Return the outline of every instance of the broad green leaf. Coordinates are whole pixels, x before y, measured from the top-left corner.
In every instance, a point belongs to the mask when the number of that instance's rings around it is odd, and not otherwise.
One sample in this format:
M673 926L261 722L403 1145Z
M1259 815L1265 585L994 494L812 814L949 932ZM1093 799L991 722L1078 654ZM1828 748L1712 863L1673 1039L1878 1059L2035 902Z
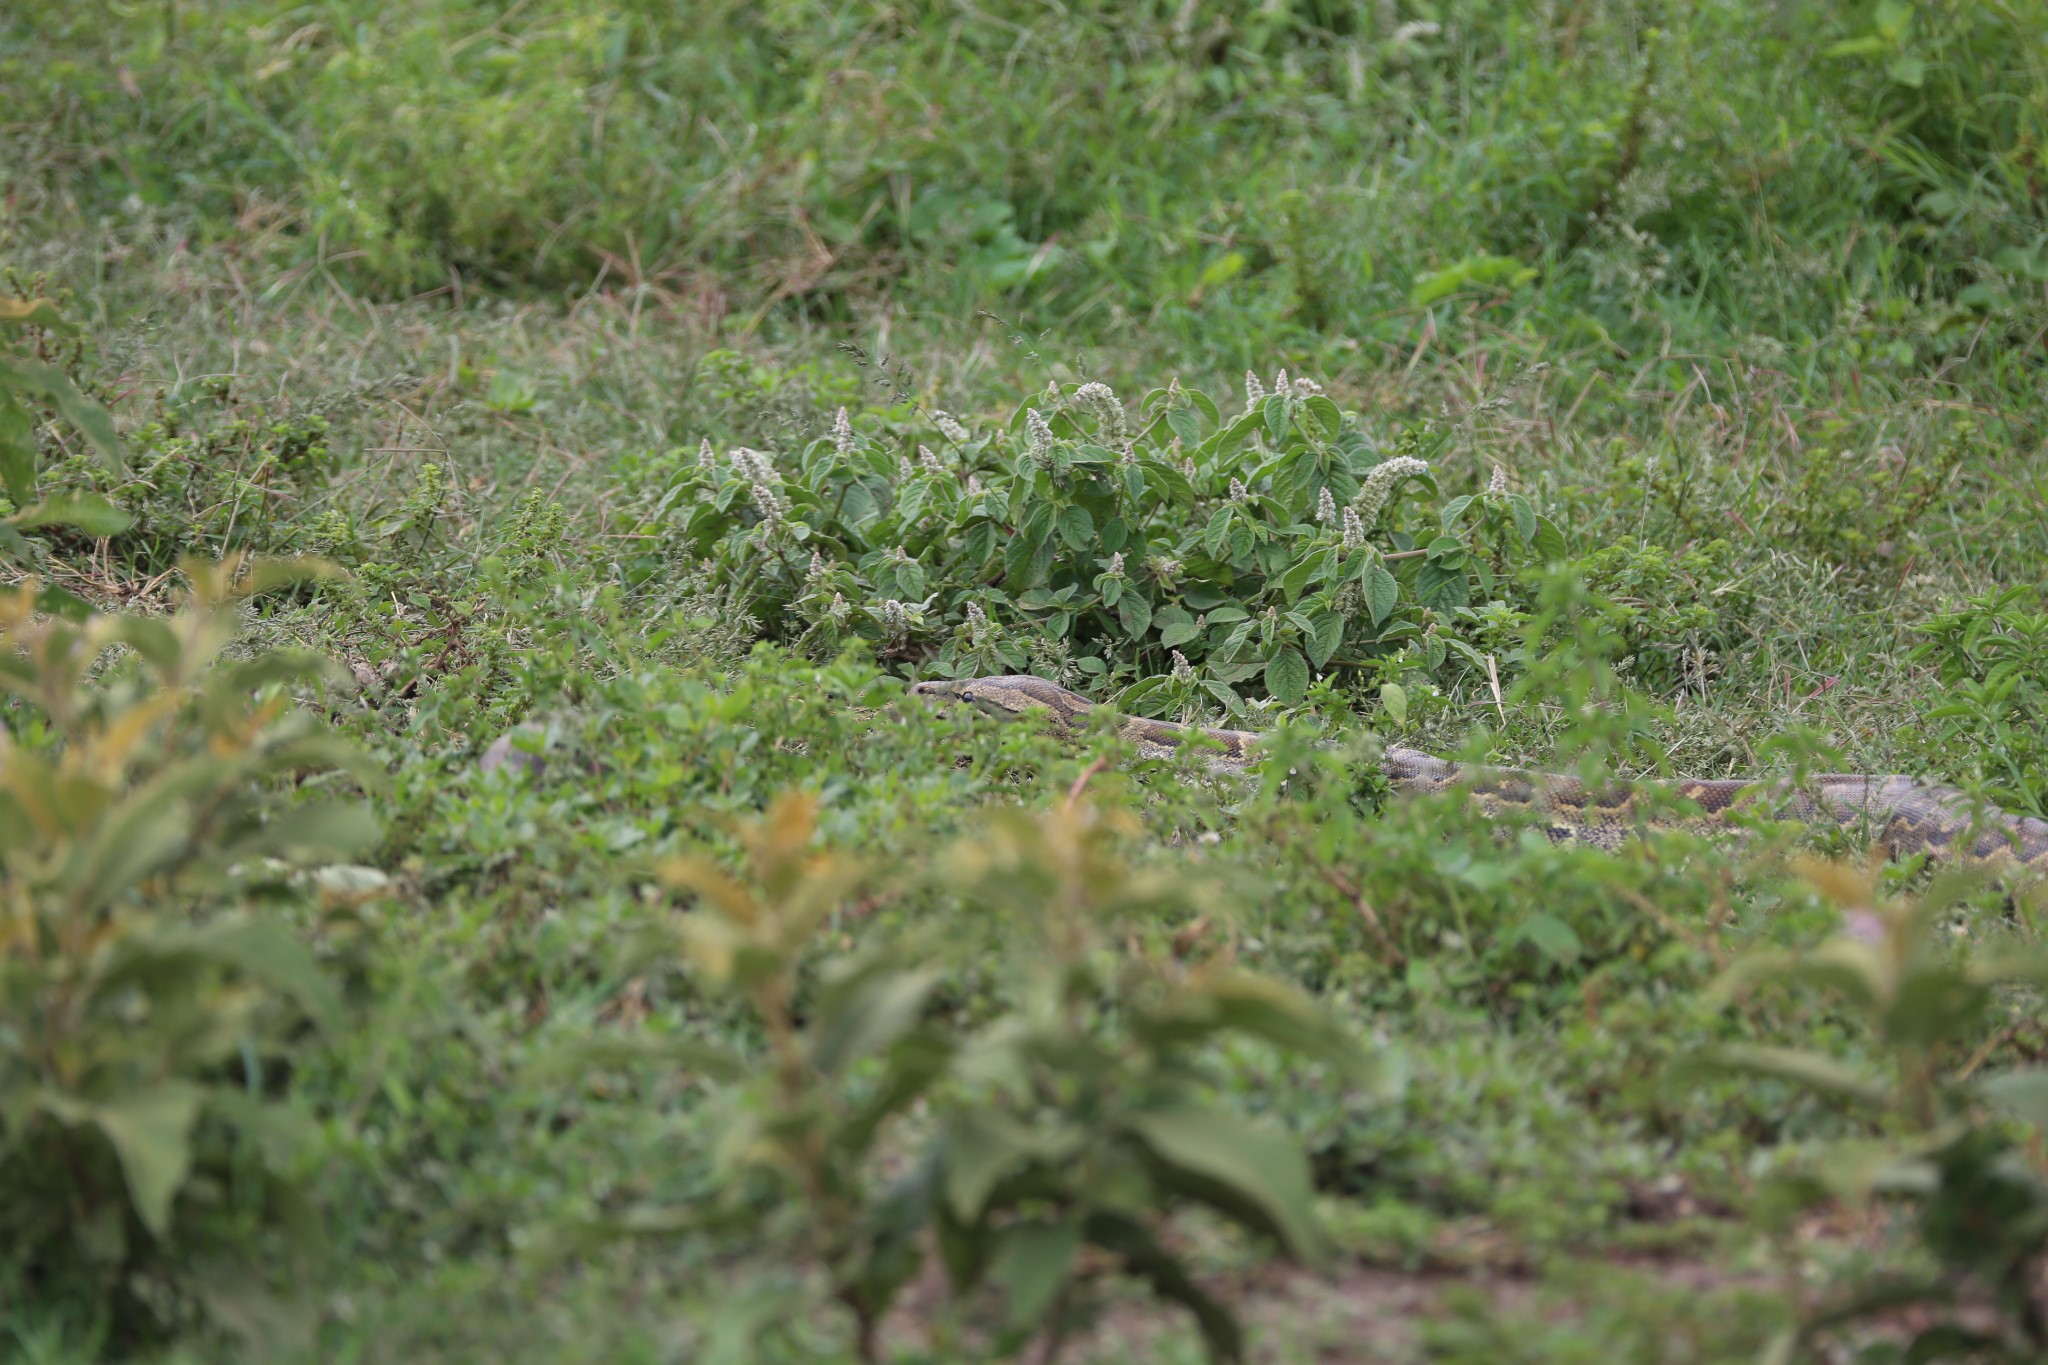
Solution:
M1318 394L1310 397L1306 402L1306 409L1322 429L1326 439L1333 439L1342 431L1342 414L1334 402L1325 396Z
M2029 1068L2001 1073L1978 1082L1979 1091L1993 1106L2048 1133L2048 1068Z
M1418 276L1411 289L1411 306L1425 307L1469 287L1500 289L1517 289L1533 281L1538 273L1515 258L1486 254L1475 254L1440 270Z
M1583 943L1576 931L1566 921L1546 912L1537 912L1524 919L1515 932L1517 937L1536 949L1551 961L1562 964L1576 961L1583 953Z
M1309 557L1288 574L1283 582L1283 590L1288 601L1293 602L1309 587L1330 581L1336 576L1339 564L1339 550L1333 546Z
M75 904L86 909L100 909L184 852L190 814L188 805L159 790L146 789L130 794L117 808L97 821L90 842L80 844L74 865L78 878L70 891Z
M1809 953L1754 952L1734 961L1709 988L1711 996L1724 999L1743 987L1761 981L1797 981L1841 993L1862 1010L1876 1014L1887 1008L1895 993L1894 964L1888 952L1876 945L1843 937L1828 940Z
M1883 1017L1884 1034L1892 1042L1932 1046L1968 1035L1992 998L1988 990L1947 966L1934 966L1908 972L1900 983L1895 999Z
M1305 697L1310 681L1310 668L1299 650L1285 645L1267 660L1264 679L1269 694L1286 706L1299 705Z
M0 299L0 324L11 328L31 325L64 335L77 335L78 327L63 318L53 302L47 299Z
M905 526L914 525L923 513L929 490L927 485L920 481L911 485L901 496L896 507L896 515L898 523Z
M1395 576L1375 556L1375 562L1365 582L1365 594L1368 607L1375 628L1379 627L1395 609L1399 598L1399 583Z
M1136 461L1122 463L1120 470L1120 476L1127 505L1135 507L1141 505L1146 497L1147 485L1145 472Z
M1711 1049L1702 1055L1703 1064L1719 1069L1773 1077L1875 1106L1886 1102L1889 1092L1879 1080L1822 1054L1765 1045L1729 1044Z
M1398 684L1386 683L1380 688L1380 697L1382 705L1397 728L1406 724L1407 713L1407 700L1405 689Z
M1235 1029L1338 1068L1347 1078L1357 1081L1371 1077L1375 1068L1336 1020L1307 997L1283 981L1232 967L1195 977L1169 1001L1161 1017L1167 1024L1199 1027L1204 1030Z
M1227 504L1217 508L1210 518L1203 532L1203 543L1210 557L1219 557L1231 529L1236 508Z
M1042 1156L1042 1146L1034 1132L1006 1116L992 1111L970 1109L962 1113L949 1128L943 1141L944 1190L948 1206L957 1218L970 1224L980 1218L989 1195L1003 1178Z
M1132 639L1139 639L1149 630L1152 619L1151 606L1140 593L1134 590L1123 594L1115 605L1121 623L1127 636Z
M1235 715L1243 711L1244 705L1242 698L1229 686L1223 682L1212 678L1202 680L1201 687L1226 708L1229 714Z
M1287 397L1276 393L1265 398L1260 405L1260 412L1272 441L1276 447L1285 443L1290 427L1292 401Z
M19 559L28 560L33 557L33 546L5 519L0 517L0 550L4 550Z
M1509 494L1507 500L1520 538L1525 546L1533 545L1538 529L1538 517L1527 498L1518 494Z
M921 601L926 595L926 580L923 566L914 560L894 567L900 598L908 602Z
M339 670L339 665L329 657L312 650L276 649L248 660L219 665L213 676L233 692L242 693L254 691L269 684L332 676Z
M860 964L839 979L828 983L815 1010L813 1064L826 1075L837 1075L853 1062L887 1048L917 1023L927 996L939 977L933 970L904 971L880 963Z
M353 801L309 802L292 807L268 822L244 845L252 851L259 848L302 858L346 859L375 847L381 835L380 825L366 805Z
M18 529L33 529L45 526L70 526L96 537L113 536L125 530L132 524L132 517L98 494L90 493L59 494L22 509L11 520Z
M1193 500L1193 489L1183 471L1159 460L1145 460L1140 465L1148 484L1159 487L1168 501L1174 505L1184 507Z
M35 496L36 455L35 424L28 411L4 390L0 390L0 485L17 507L29 504Z
M1539 516L1536 520L1536 529L1530 540L1531 549L1542 563L1548 564L1561 563L1569 558L1568 544L1565 536L1555 523L1548 518Z
M1933 1195L1942 1184L1939 1167L1920 1153L1898 1150L1882 1141L1852 1139L1836 1142L1822 1153L1812 1171L1836 1201L1861 1202L1877 1194Z
M1154 612L1153 625L1160 633L1160 643L1163 648L1173 648L1196 638L1201 633L1192 616L1186 609L1177 605L1169 605Z
M1775 1332L1758 1355L1756 1365L1793 1365L1801 1339L1798 1327L1786 1327Z
M1004 551L1005 586L1010 592L1017 593L1036 585L1028 578L1038 544L1026 534L1021 533L1007 540Z
M855 1154L866 1154L880 1125L906 1109L947 1074L956 1050L951 1040L931 1032L913 1031L897 1039L887 1051L880 1082L839 1123L830 1140L838 1150Z
M1309 660L1318 670L1325 668L1342 642L1345 632L1344 618L1334 612L1326 612L1317 616L1312 623L1312 632L1306 643Z
M382 790L388 783L388 774L370 755L335 735L314 733L302 735L274 744L265 752L262 770L268 773L303 772L334 770L346 772L360 784L372 790Z
M176 672L182 648L178 636L163 619L132 616L115 617L114 629L116 637L130 646L161 675L169 676Z
M305 582L347 576L339 566L324 558L308 556L254 558L243 563L239 574L231 576L223 571L234 565L216 566L192 557L181 560L180 569L199 594L209 600L222 600L251 598L279 587L292 586Z
M1087 509L1078 505L1071 505L1062 510L1059 516L1058 523L1061 536L1071 548L1078 552L1090 549L1094 542L1094 522Z
M40 1106L71 1126L89 1124L99 1129L116 1153L134 1209L145 1227L160 1241L168 1235L173 1202L189 1171L191 1156L190 1134L205 1092L190 1081L168 1080L145 1092L113 1100L89 1102L51 1092L41 1094Z
M82 623L95 614L94 605L59 585L45 584L39 588L37 595L37 609L75 623Z
M321 1126L308 1112L288 1102L270 1102L244 1089L217 1087L205 1095L204 1107L209 1117L226 1121L243 1137L253 1140L261 1146L268 1161L274 1166L281 1166L319 1136Z
M1199 445L1200 441L1199 423L1195 413L1191 408L1175 408L1169 410L1166 417L1169 427L1185 448L1192 449Z
M118 471L122 468L112 419L104 407L85 398L59 367L23 357L0 354L0 383L40 395L85 436L106 465Z
M1416 600L1420 605L1442 612L1469 605L1470 597L1469 574L1463 566L1451 567L1432 561L1425 561L1417 571L1414 588Z
M1028 587L1045 581L1056 555L1056 537L1048 535L1037 543L1031 555L1025 575L1019 586Z
M1259 1126L1230 1111L1183 1104L1134 1112L1124 1120L1159 1161L1201 1181L1203 1199L1252 1229L1273 1236L1289 1254L1312 1263L1322 1255L1323 1241L1314 1221L1311 1178L1307 1162L1297 1145L1284 1134Z
M1219 287L1233 279L1245 269L1248 263L1248 256L1242 251L1230 250L1224 252L1205 266L1199 279L1199 287L1204 290Z
M97 984L101 990L115 988L130 980L144 979L169 961L178 958L198 959L233 968L292 997L323 1030L330 1032L341 1023L341 998L304 945L287 927L274 921L231 915L198 928L161 932L148 942L115 949L114 960Z
M1081 1222L1069 1219L1053 1223L1032 1220L1015 1223L1003 1231L990 1272L991 1281L1005 1288L1008 1296L1007 1319L1012 1329L1036 1325L1068 1281L1082 1238Z

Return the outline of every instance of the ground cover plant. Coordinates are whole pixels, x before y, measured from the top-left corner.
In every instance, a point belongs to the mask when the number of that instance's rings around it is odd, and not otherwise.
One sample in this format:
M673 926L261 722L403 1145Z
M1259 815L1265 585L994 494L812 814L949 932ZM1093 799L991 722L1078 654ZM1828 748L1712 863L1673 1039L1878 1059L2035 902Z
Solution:
M1997 1L1805 3L736 5L231 0L203 6L6 7L0 34L0 1354L30 1360L2034 1360L2043 1341L2039 895L1916 866L1867 866L1865 832L1757 824L1739 841L1676 829L1607 853L1386 789L1383 744L1596 774L1915 773L2014 812L2047 813L2048 459L2043 459L2048 18ZM1070 734L924 704L909 680L1032 672L1135 714L1269 732L1254 775L1138 754L1105 723Z

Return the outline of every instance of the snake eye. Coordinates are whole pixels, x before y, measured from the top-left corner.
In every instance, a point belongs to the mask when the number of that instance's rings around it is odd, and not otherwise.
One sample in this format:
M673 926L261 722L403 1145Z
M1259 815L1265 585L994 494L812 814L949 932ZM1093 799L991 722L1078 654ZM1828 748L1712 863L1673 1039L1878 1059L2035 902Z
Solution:
M959 695L964 702L972 703L976 700L974 692L970 690L963 690Z

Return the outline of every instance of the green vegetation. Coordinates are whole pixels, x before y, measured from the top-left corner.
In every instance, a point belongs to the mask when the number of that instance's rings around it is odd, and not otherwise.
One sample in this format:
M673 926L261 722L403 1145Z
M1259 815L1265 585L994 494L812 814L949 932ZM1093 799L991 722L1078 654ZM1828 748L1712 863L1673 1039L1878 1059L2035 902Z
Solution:
M1609 854L1486 823L1453 798L1389 799L1380 745L1618 772L1910 771L2048 815L2048 384L2048 16L1999 0L1036 4L176 0L0 13L0 1269L0 1359L749 1360L2034 1361L2045 1348L2041 900L1904 867L1866 870L1854 832L1761 828L1741 844L1676 831ZM1256 781L917 702L906 679L1031 671L1133 712L1272 732Z

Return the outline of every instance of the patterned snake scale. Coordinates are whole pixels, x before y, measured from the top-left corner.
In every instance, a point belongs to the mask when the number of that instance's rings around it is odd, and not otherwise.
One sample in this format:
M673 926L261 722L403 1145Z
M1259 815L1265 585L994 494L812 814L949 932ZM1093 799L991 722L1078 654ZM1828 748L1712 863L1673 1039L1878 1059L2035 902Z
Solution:
M1516 811L1541 815L1553 842L1579 841L1606 848L1618 847L1642 828L1713 827L1732 813L1758 807L1809 824L1864 830L1894 860L1920 855L2025 881L2048 875L2048 821L1997 811L1982 812L1955 788L1920 783L1909 776L1820 775L1801 791L1768 782L1740 779L1619 782L1593 791L1575 777L1515 770L1466 768L1415 750L1395 747L1384 750L1384 770L1397 789L1426 793L1461 787L1485 812ZM914 694L968 704L1005 719L1040 710L1064 730L1096 708L1084 698L1036 676L1010 675L915 684ZM1203 736L1205 754L1216 768L1243 770L1256 760L1257 733L1192 727L1161 721L1121 716L1118 732L1148 757L1168 757L1195 735ZM1652 793L1689 800L1706 813L1703 821L1638 810L1639 798Z

